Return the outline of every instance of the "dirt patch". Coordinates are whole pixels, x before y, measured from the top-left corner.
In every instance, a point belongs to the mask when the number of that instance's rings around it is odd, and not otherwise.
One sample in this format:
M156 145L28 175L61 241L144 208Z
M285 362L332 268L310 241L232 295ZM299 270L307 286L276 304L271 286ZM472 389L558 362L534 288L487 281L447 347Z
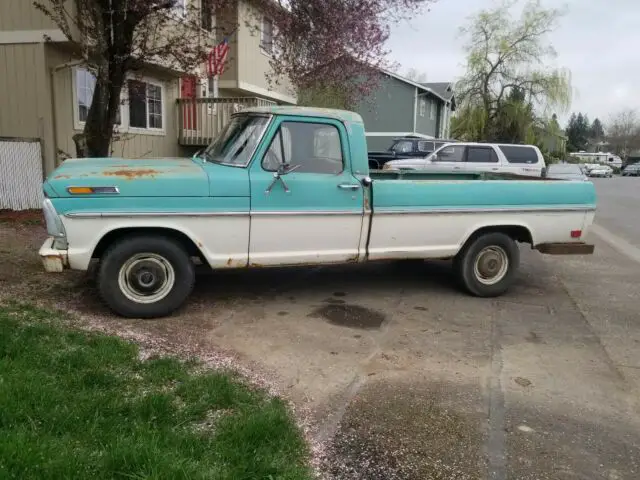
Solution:
M369 330L370 329L379 329L385 320L385 315L370 309L356 305L344 304L332 304L321 306L308 316L319 318L323 318L333 325Z
M38 225L43 223L43 215L42 210L38 209L14 211L14 210L0 209L0 223L7 224L13 224Z
M482 413L476 411L473 402L481 398L481 392L471 390L461 393L451 386L439 385L428 386L412 383L379 382L365 387L356 397L347 410L334 441L328 449L323 469L327 479L378 480L478 480L485 477L486 471L482 451L484 439L482 432Z

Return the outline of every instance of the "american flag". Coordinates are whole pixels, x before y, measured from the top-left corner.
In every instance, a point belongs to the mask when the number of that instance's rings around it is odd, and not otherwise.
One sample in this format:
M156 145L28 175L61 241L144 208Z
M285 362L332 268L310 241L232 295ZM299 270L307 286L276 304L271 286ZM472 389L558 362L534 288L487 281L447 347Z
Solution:
M216 76L220 75L224 72L226 60L230 49L228 38L225 38L222 42L217 45L210 51L208 60L208 64L209 76Z

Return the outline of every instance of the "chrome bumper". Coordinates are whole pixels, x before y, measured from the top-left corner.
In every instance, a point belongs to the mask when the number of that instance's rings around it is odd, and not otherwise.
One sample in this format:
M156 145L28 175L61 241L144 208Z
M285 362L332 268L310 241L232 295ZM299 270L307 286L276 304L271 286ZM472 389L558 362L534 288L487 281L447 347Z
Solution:
M544 254L555 255L590 255L594 253L595 247L594 245L580 242L572 242L570 243L549 243L536 245L535 249Z
M39 252L45 271L51 273L58 273L63 272L65 268L68 268L68 258L66 250L59 250L54 248L55 237L49 237L43 244L40 249Z

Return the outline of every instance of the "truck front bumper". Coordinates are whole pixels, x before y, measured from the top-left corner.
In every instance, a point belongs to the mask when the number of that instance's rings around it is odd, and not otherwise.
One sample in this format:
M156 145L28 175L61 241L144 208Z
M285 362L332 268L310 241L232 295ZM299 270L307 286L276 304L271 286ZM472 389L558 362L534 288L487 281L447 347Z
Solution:
M555 255L589 255L594 253L595 247L594 245L577 242L572 242L570 243L548 243L536 245L535 249L544 254Z
M54 243L56 239L53 237L49 237L43 244L40 249L39 252L45 271L51 273L59 273L64 271L69 266L67 252L66 250L61 250L54 248Z

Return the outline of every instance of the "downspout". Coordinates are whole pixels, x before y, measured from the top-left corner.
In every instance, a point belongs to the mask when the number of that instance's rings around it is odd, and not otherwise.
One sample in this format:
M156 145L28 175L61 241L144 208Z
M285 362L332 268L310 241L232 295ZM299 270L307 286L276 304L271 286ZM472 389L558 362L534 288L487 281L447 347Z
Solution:
M414 90L414 99L413 120L413 133L417 133L417 118L418 98L418 91L417 86Z
M449 137L449 126L450 108L450 104L451 103L447 102L445 104L445 108L443 118L444 116L443 122L444 120L443 131L443 138L448 139Z

